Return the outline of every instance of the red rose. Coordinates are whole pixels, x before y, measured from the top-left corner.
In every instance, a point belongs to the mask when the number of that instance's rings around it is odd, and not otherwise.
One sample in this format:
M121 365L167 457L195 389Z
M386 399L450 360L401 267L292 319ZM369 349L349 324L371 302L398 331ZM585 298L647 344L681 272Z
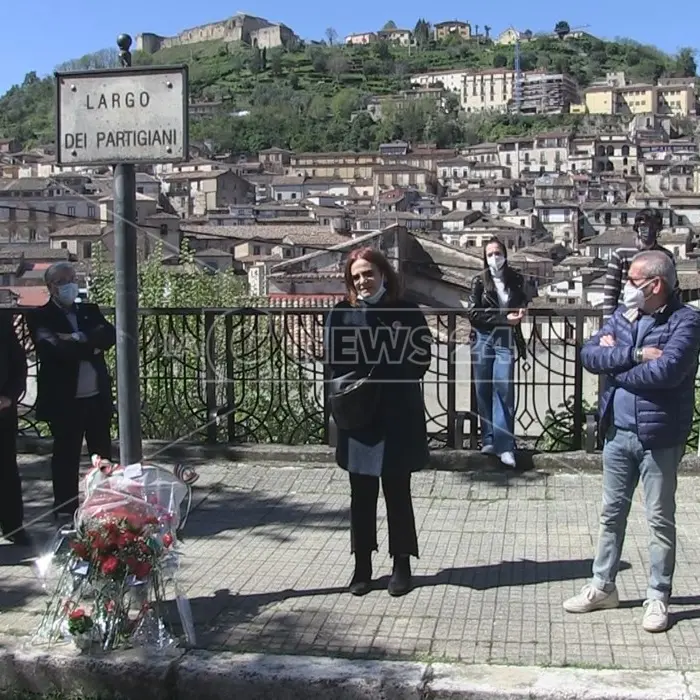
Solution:
M119 562L117 558L113 556L109 556L103 561L102 566L102 573L108 576L114 574L117 570L119 566Z
M69 618L71 620L79 620L85 617L85 612L82 608L78 608L70 613Z
M89 555L89 551L87 547L81 542L72 542L70 546L73 551L76 555L82 559L87 559Z
M171 547L174 541L173 537L170 533L166 533L163 537L163 545L167 548Z
M151 564L148 562L137 562L137 564L134 568L134 575L139 579L143 579L148 576L151 571Z

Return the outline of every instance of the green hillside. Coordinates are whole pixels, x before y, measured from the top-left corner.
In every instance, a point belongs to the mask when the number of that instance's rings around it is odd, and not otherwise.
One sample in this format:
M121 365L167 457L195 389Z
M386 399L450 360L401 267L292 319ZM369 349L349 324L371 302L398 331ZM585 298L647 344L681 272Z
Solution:
M191 140L209 140L217 150L247 152L275 145L300 150L364 150L395 138L433 142L442 147L487 140L578 122L572 117L459 116L454 102L446 114L437 114L429 104L419 102L409 109L390 111L380 124L375 124L365 112L351 121L351 114L365 106L370 95L387 95L409 87L411 73L435 69L513 67L515 48L498 46L489 41L479 44L452 38L439 44L428 40L420 21L416 28L416 37L426 36L417 48L397 48L382 42L364 48L314 44L290 50L274 49L265 52L239 45L209 42L165 49L151 56L136 51L133 65L188 63L190 69L191 97L197 101L209 100L224 103L218 115L192 120ZM603 41L589 37L562 40L546 34L521 45L521 69L543 68L569 72L584 86L609 71L624 70L633 81L653 81L662 76L696 75L692 49L684 49L675 57L629 40ZM0 135L19 138L26 145L53 139L53 79L41 79L30 72L22 85L14 87L0 99ZM90 57L82 57L76 65L94 65ZM248 117L231 116L240 110L249 112ZM100 61L108 60L109 52L100 52Z

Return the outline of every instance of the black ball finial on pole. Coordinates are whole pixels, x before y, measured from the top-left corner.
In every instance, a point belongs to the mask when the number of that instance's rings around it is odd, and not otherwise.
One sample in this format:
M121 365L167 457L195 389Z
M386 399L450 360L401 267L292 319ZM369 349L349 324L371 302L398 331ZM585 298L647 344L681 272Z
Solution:
M131 67L131 57L130 48L132 44L132 39L130 35L126 34L120 34L117 39L117 45L120 50L120 62L122 67Z

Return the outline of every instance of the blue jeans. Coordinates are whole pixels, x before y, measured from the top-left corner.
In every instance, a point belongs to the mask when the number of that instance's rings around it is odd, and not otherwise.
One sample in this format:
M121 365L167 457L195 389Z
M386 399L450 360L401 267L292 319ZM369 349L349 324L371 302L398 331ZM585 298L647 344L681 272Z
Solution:
M476 340L472 347L473 374L476 385L477 405L480 418L482 442L482 446L492 446L497 454L514 450L515 443L513 434L514 426L514 351L512 345L510 329L502 328L486 334L475 330Z
M603 500L600 535L597 554L593 566L593 586L603 591L613 591L619 567L628 517L635 489L641 477L644 492L646 515L651 534L649 543L650 573L646 598L661 600L667 603L671 595L676 555L675 495L677 484L677 468L685 450L685 445L669 448L645 450L635 433L611 427L607 434L603 452Z

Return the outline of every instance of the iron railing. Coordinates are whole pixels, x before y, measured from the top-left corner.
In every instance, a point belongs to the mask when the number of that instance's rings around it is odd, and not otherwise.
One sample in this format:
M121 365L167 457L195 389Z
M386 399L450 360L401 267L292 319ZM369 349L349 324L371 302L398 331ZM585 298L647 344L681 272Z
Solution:
M211 443L273 442L291 444L324 444L330 439L326 376L321 360L323 353L323 328L328 309L267 308L217 309L141 309L140 314L142 429L144 439L200 441ZM580 449L590 444L591 416L597 400L598 379L584 371L579 360L579 345L599 328L600 314L593 310L564 308L530 309L522 327L528 349L515 368L516 436L520 447L549 451ZM434 337L432 364L423 382L428 428L433 447L477 447L479 443L469 341L469 324L460 310L435 310L425 312ZM20 404L20 431L27 435L49 436L49 427L35 420L36 358L22 313L18 312L17 327L28 353L29 378L27 391ZM108 365L115 370L114 350L107 354Z

